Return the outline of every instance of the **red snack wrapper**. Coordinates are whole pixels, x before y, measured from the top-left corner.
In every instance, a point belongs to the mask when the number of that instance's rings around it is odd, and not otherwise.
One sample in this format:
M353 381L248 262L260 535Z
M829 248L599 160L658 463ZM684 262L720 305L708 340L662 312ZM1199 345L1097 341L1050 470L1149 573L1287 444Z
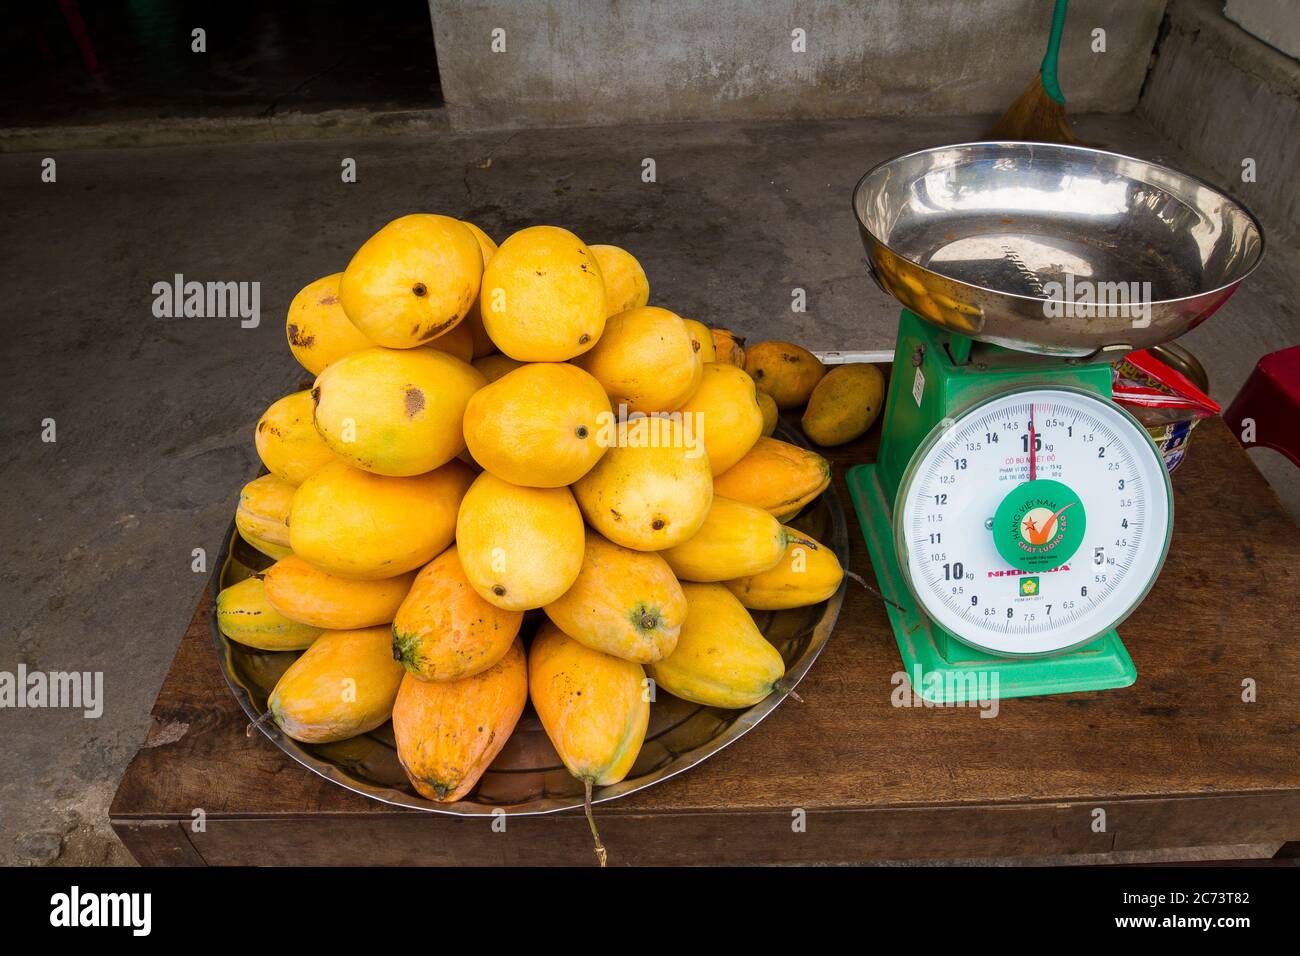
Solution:
M1132 353L1112 367L1113 399L1126 407L1146 426L1157 426L1177 421L1196 420L1220 414L1221 407L1182 373L1170 367L1145 350Z

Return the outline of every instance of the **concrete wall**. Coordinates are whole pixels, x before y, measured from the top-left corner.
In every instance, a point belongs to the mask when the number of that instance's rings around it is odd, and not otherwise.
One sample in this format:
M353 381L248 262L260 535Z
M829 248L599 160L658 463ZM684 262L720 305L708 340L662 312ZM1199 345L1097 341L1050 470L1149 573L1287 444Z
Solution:
M601 124L690 120L977 114L997 114L1022 90L1041 60L1052 15L1048 0L571 0L430 0L443 91L454 125L462 128ZM1077 0L1071 6L1062 49L1061 81L1072 111L1124 112L1136 104L1166 0ZM1092 29L1106 30L1106 53L1092 52ZM806 31L806 53L791 50L795 29ZM493 30L504 30L505 52L492 52Z
M1165 30L1138 109L1139 115L1214 172L1215 181L1241 197L1266 224L1300 234L1300 190L1296 183L1296 144L1300 139L1300 64L1251 35L1224 17L1218 0L1170 0ZM1254 159L1254 181L1243 180L1243 160Z
M1225 0L1224 15L1250 33L1276 49L1294 58L1300 58L1300 18L1294 0Z

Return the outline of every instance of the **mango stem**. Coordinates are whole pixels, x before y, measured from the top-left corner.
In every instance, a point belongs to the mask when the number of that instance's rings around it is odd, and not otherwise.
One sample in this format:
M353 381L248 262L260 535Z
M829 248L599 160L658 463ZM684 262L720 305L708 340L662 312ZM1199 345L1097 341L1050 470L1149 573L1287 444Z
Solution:
M879 591L870 585L864 578L852 571L845 569L844 575L855 581L865 589L880 599L885 603L893 607L900 612L904 612L904 608L892 600L886 597Z
M584 779L585 792L584 803L584 810L594 841L594 849L601 868L605 868L607 864L607 852L601 841L592 812L592 783L591 779Z
M776 681L773 685L773 690L785 696L791 697L798 703L802 704L806 701L794 689L793 682L787 674Z
M250 722L246 728L246 737L251 738L255 729L268 720L272 716L272 712L269 708L263 714L254 721Z

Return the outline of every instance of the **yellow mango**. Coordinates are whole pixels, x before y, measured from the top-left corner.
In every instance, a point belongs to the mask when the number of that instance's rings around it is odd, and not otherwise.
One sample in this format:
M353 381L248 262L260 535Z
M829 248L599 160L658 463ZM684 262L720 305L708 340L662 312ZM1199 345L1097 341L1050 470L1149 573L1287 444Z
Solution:
M459 221L472 233L479 246L484 267L489 262L497 250L498 245L487 233L474 223L464 220Z
M271 405L258 421L255 430L255 447L263 463L271 473L294 485L299 485L322 467L338 460L313 425L313 404L310 391L303 390L281 398Z
M757 506L779 517L795 514L828 487L831 480L831 465L825 458L807 449L776 439L761 437L740 462L714 479L714 489L716 494Z
M493 353L477 359L472 363L474 368L480 371L485 377L489 384L496 381L510 372L521 367L525 364L500 353Z
M750 450L762 434L763 417L753 380L741 369L727 364L709 363L703 366L701 382L693 394L679 409L683 416L695 415L712 472L716 476L733 466Z
M767 512L752 505L715 495L705 520L696 534L682 543L660 552L676 576L683 581L702 582L720 582L756 573L772 568L781 560L786 548L786 532L776 518Z
M460 560L469 581L486 602L507 610L539 608L559 597L572 585L582 566L584 541L582 516L568 488L533 488L512 484L486 471L476 478L461 504L456 526L456 538Z
M611 785L624 779L638 756L648 724L650 707L643 666L593 650L565 635L549 620L541 625L530 647L528 659L530 697L540 721L565 766L572 775L590 785Z
M424 474L455 458L465 448L462 421L470 397L487 382L482 374L462 360L431 348L403 349L374 348L353 353L335 362L318 377L310 394L315 402L315 427L338 458L360 469L382 475L398 477Z
M462 324L469 328L472 340L472 358L476 360L496 351L496 347L487 333L483 323L481 308L481 287L480 292ZM462 220L463 224L472 232L480 247L484 270L498 248L497 243L475 224Z
M820 445L831 446L847 443L864 434L874 422L883 406L884 398L884 378L878 366L862 363L835 366L818 382L812 392L802 419L803 430L810 440Z
M471 221L463 219L460 223L473 234L474 242L478 242L478 250L486 266L494 255L497 255L497 242Z
M288 520L293 495L297 487L272 473L255 479L244 486L241 491L235 518L236 526L241 537L260 552L278 560L290 553Z
M711 328L710 332L714 342L715 350L715 361L745 368L745 339L737 336L729 330L724 328Z
M683 584L689 609L675 651L662 660L646 665L647 672L660 688L682 699L709 706L736 709L752 706L767 697L784 675L785 665L780 653L764 638L747 611L723 584Z
M410 572L386 579L360 580L340 577L315 568L301 557L291 554L270 567L263 576L267 599L274 608L287 618L322 629L345 630L368 627L391 622L416 576Z
M325 631L283 674L267 700L272 718L289 737L305 743L323 743L348 739L375 729L389 720L404 670L392 657L389 627L374 627L356 630Z
M604 333L595 346L574 361L599 381L615 405L626 404L629 412L668 412L679 408L697 388L702 376L702 362L693 345L685 323L679 316L665 309L646 306L615 314L607 319Z
M592 649L623 659L643 663L660 659L673 651L686 610L685 595L667 562L659 554L622 548L590 530L586 532L583 566L572 586L560 597L543 607L546 614L565 634Z
M254 575L219 591L216 601L216 612L219 631L230 639L242 645L266 651L294 651L308 648L321 633L321 629L291 620L279 613L268 601L261 575Z
M532 363L520 367L476 392L469 400L464 415L464 438L474 459L487 470L511 483L540 488L555 488L569 485L584 475L607 450L599 441L601 425L611 417L610 402L599 382L578 367L565 363Z
M430 340L427 344L428 348L442 352L455 357L468 364L473 361L475 349L474 331L467 320L458 324L448 331Z
M474 235L464 224L447 216L414 213L391 221L366 241L351 259L340 282L339 296L347 316L357 328L375 344L392 348L411 348L425 344L448 331L463 319L478 295L483 269L482 253Z
M826 373L825 366L809 351L793 343L778 341L765 341L750 347L746 351L744 367L754 380L758 389L769 393L780 410L806 404L813 389Z
M622 248L611 245L591 245L589 249L599 265L604 282L607 305L607 316L646 305L649 298L649 282L644 270L636 258Z
M562 362L590 349L604 331L607 307L604 283L596 258L582 241L570 231L551 226L533 226L514 233L502 243L485 270L482 288L482 317L487 333L500 351L515 359L527 362Z
M320 569L339 576L369 580L390 578L426 564L447 547L454 538L457 512L474 475L473 468L455 459L427 474L411 477L384 477L356 469L340 461L327 466L301 485L295 494L290 519L290 541L293 552Z
M331 363L344 355L375 345L348 320L339 299L339 284L343 273L336 273L311 282L295 296L290 305L286 322L286 333L291 351L300 364L313 374L318 374Z
M760 437L769 437L773 435L779 421L779 410L771 396L764 392L759 391L756 395L763 419L763 424Z
M515 639L498 662L482 672L456 680L435 682L419 680L410 672L403 678L393 710L393 729L399 761L415 789L426 798L445 803L455 802L469 793L507 743L528 700L527 664L521 643Z
M713 495L713 479L708 459L698 435L690 434L678 420L649 417L628 422L623 433L601 438L611 447L595 466L571 487L587 523L611 541L633 550L650 551L671 547L691 537L703 523Z
M476 364L479 359L498 355L496 347L487 333L479 311L479 300L475 304L465 319L461 324L468 328L471 341L471 364Z
M477 463L466 449L457 456L458 459L470 467L476 475L482 471L482 466Z
M817 604L831 597L839 588L844 572L837 557L831 549L787 525L788 542L781 560L772 568L754 575L726 582L726 586L746 608L758 610L779 610Z
M717 361L716 347L710 329L702 323L695 320L684 318L694 348L703 363L711 363Z
M523 619L522 612L501 609L487 602L475 591L465 574L456 547L452 546L421 569L393 619L393 652L410 674L423 681L454 681L480 673L494 666L511 649Z

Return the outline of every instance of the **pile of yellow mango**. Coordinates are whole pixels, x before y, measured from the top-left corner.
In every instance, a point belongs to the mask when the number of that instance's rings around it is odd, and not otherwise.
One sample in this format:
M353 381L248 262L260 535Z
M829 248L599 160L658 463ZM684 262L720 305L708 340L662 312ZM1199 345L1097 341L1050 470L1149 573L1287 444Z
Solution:
M255 446L268 472L243 488L235 520L241 537L276 563L219 593L219 627L230 640L266 651L302 651L269 695L269 717L291 738L312 743L344 740L391 720L401 762L418 793L441 803L464 798L506 743L529 700L566 767L589 787L622 781L638 756L656 691L719 708L747 708L782 686L784 660L754 624L748 609L781 609L819 603L837 591L844 573L831 549L784 524L829 486L830 465L820 454L773 438L778 408L808 404L804 425L813 438L831 444L864 432L880 403L882 382L871 365L826 371L813 355L789 343L762 343L747 351L736 336L650 305L647 275L632 254L549 225L524 228L498 245L469 222L417 213L390 222L358 250L344 271L312 282L293 299L285 324L290 348L315 383L274 403L256 424Z

